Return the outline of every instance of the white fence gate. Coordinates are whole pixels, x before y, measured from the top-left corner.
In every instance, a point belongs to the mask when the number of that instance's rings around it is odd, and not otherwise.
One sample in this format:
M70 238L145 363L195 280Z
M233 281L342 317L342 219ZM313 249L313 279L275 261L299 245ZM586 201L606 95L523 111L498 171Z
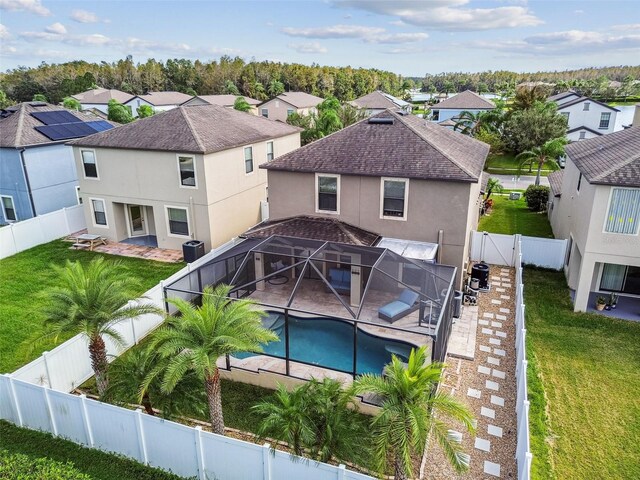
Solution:
M10 224L0 229L0 259L5 258L38 245L46 243L86 228L86 224L82 205L76 205L42 215L26 220Z
M489 264L511 266L515 266L518 259L526 264L555 269L562 269L564 262L568 240L550 239L517 235L508 235L483 232L471 231L470 259L474 261L483 261ZM521 242L520 255L516 258L516 246L517 242Z

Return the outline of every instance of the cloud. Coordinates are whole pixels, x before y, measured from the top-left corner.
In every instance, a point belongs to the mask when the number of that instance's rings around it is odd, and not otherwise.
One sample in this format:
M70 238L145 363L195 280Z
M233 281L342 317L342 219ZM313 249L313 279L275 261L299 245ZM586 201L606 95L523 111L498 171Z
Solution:
M288 36L321 39L359 38L365 38L386 32L384 28L352 25L334 25L334 26L311 28L305 28L285 27L280 30Z
M67 33L67 31L64 25L58 22L55 23L45 28L46 32L59 35L63 35Z
M418 2L410 0L334 0L334 4L338 6L363 10L376 14L395 17L407 24L434 29L452 31L467 31L534 26L544 23L537 17L527 8L523 6L502 6L494 8L465 8L470 0L434 0Z
M1 24L0 25L0 39L5 40L6 40L12 37L9 31L5 25Z
M397 44L412 43L421 41L426 39L430 36L425 33L399 33L395 34L388 34L365 38L366 43L389 44Z
M78 9L71 12L70 18L75 21L81 23L95 23L99 22L98 16L94 13L84 10Z
M41 4L40 0L0 0L0 9L11 11L24 11L35 14L41 16L51 16L52 14L50 10L45 7Z
M317 42L308 43L288 44L288 47L291 48L299 53L308 54L320 54L327 53L328 50Z
M640 31L640 23L635 23L637 24L626 24L614 25L610 27L609 28L616 31Z
M584 14L584 10L578 9L579 10L575 10L574 13L575 14L580 15Z

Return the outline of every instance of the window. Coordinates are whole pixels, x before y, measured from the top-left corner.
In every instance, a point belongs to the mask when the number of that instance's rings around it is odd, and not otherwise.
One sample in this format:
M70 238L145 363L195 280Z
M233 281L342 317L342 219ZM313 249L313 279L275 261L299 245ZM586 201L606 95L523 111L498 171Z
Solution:
M184 236L189 236L189 229L187 209L183 208L173 207L167 207L167 214L170 234Z
M267 145L267 156L266 154L267 161L270 161L274 159L274 144L272 140L271 142L267 142L266 147Z
M611 114L610 112L602 112L600 118L599 129L608 129L609 127L610 120Z
M195 158L192 156L178 156L178 161L180 178L180 182L182 186L192 187L196 187L195 166Z
M640 295L640 267L630 266L615 264L609 264L605 263L603 269L601 278L600 289L603 290Z
M408 190L408 180L402 179L386 179L382 178L382 218L389 218L406 219L406 205Z
M432 120L435 121L439 121L439 110L433 110L432 113Z
M579 140L585 139L586 137L586 132L584 131L580 131L579 134Z
M14 204L13 197L9 196L1 196L5 222L13 222L17 221L17 217Z
M253 172L253 158L252 147L245 147L244 150L245 172L248 174Z
M93 213L94 222L95 226L107 226L107 221L105 209L105 204L103 200L99 199L92 199L91 201Z
M270 117L269 116L269 114L268 109L264 108L262 109L261 110L261 115L266 118Z
M316 177L317 199L316 210L318 212L324 212L339 213L339 185L340 177L337 175L323 175L317 174Z
M580 190L582 178L582 173L579 173L579 176L577 186L577 192L581 191Z
M620 188L612 188L611 197L610 199L608 213L605 224L605 232L635 235L638 233L638 227L640 224L640 189Z
M81 153L85 178L98 178L97 165L96 163L95 152L90 150L82 150Z
M583 111L589 111L590 109L590 102L585 102L583 105Z
M295 114L295 110L293 109L287 109L287 116L289 116L293 114L294 112Z
M83 200L80 194L80 187L78 186L75 187L77 202L77 204L80 205L83 203Z

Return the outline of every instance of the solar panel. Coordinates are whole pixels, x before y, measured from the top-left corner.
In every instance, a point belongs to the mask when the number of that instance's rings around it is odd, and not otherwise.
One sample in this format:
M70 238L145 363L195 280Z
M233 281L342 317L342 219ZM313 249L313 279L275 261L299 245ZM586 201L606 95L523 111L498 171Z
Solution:
M79 123L72 123L52 125L48 125L35 127L35 129L52 140L55 141L82 137L96 133L96 130L89 125L81 122Z
M69 123L83 123L83 121L75 116L69 112L64 110L59 111L37 112L32 112L31 115L38 120L46 125L60 124Z
M87 126L88 125L95 130L95 131L100 132L113 128L113 124L112 126L109 122L102 120L98 120L100 121L96 121L86 122Z

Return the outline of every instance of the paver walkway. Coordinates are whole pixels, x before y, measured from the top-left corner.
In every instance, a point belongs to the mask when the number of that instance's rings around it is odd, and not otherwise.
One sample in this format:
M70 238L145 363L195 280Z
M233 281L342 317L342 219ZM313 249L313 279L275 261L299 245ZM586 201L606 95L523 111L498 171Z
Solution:
M516 394L515 369L515 323L514 311L515 299L515 274L514 269L491 265L490 274L491 292L478 294L478 323L476 335L476 348L473 360L466 360L448 355L444 381L441 387L445 392L449 392L468 406L476 418L477 427L475 435L465 432L461 426L451 425L454 430L461 432L464 451L470 455L470 471L465 474L456 474L447 462L438 446L431 441L424 466L424 479L469 479L518 478L515 457L516 441L516 414L515 410Z

